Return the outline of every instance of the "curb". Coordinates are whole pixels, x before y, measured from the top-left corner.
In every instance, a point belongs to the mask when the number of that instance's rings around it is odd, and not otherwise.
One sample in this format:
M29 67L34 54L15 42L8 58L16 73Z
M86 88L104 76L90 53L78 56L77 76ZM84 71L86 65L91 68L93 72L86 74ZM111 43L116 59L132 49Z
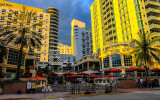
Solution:
M33 98L8 98L6 99L0 99L1 100L19 100L17 99L24 100L29 100Z

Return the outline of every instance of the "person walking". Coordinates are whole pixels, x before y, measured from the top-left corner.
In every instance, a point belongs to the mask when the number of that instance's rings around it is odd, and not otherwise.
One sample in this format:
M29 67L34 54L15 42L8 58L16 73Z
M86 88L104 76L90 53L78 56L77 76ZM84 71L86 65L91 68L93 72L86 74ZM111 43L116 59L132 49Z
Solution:
M151 80L152 79L148 78L148 83L150 89L151 87Z
M145 87L143 85L143 80L144 79L140 78L140 88L141 88Z

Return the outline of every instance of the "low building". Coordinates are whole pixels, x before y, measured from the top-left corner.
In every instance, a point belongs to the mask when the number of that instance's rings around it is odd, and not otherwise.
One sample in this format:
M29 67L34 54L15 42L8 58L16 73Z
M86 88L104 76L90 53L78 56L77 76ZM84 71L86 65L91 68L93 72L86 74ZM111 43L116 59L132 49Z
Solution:
M72 71L72 70L74 63L73 55L69 54L60 54L61 63L61 67L63 71L64 72L68 71Z
M91 55L87 55L82 58L74 63L74 72L78 72L76 73L82 72L90 74L95 73L99 73L100 69L99 71L100 68L99 57L97 54L93 54Z

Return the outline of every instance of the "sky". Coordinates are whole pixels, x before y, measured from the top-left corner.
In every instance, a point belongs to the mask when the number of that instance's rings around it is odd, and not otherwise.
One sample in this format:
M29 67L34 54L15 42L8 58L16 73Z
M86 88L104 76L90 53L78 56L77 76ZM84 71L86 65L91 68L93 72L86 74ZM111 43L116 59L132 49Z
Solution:
M91 28L91 23L90 8L91 4L95 1L93 0L4 0L7 1L13 2L17 3L22 4L29 6L40 8L44 10L45 13L46 8L50 7L54 7L58 9L59 11L59 34L58 38L59 38L58 42L61 43L69 45L71 45L71 23L72 19L76 19L86 23L86 27Z

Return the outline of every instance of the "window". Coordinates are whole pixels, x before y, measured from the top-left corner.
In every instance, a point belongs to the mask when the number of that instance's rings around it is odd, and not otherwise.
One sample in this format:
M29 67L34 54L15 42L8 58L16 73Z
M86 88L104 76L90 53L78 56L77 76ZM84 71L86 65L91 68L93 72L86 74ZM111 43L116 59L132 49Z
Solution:
M40 54L37 54L37 58L40 58Z
M12 14L8 14L8 18L11 18L12 16Z
M11 25L11 22L7 22L7 25Z
M37 18L35 16L33 19L33 22L37 22Z
M107 57L103 59L104 64L104 68L109 67L110 67L109 61L109 57Z
M33 30L36 30L36 25L33 25Z
M18 13L18 11L15 11L16 16Z
M124 62L125 66L132 66L132 56L130 55L124 55Z
M112 56L112 65L113 67L117 67L121 66L121 56L119 55L115 56Z
M40 16L40 19L43 19L43 14L40 14L39 18Z
M2 9L2 13L7 11L6 10L6 9Z
M10 64L14 65L18 65L18 58L19 52L14 50L9 50L8 61L7 63ZM24 61L25 55L23 53L22 58L21 65L23 66L24 65Z
M1 17L0 22L3 23L4 21L4 17Z

